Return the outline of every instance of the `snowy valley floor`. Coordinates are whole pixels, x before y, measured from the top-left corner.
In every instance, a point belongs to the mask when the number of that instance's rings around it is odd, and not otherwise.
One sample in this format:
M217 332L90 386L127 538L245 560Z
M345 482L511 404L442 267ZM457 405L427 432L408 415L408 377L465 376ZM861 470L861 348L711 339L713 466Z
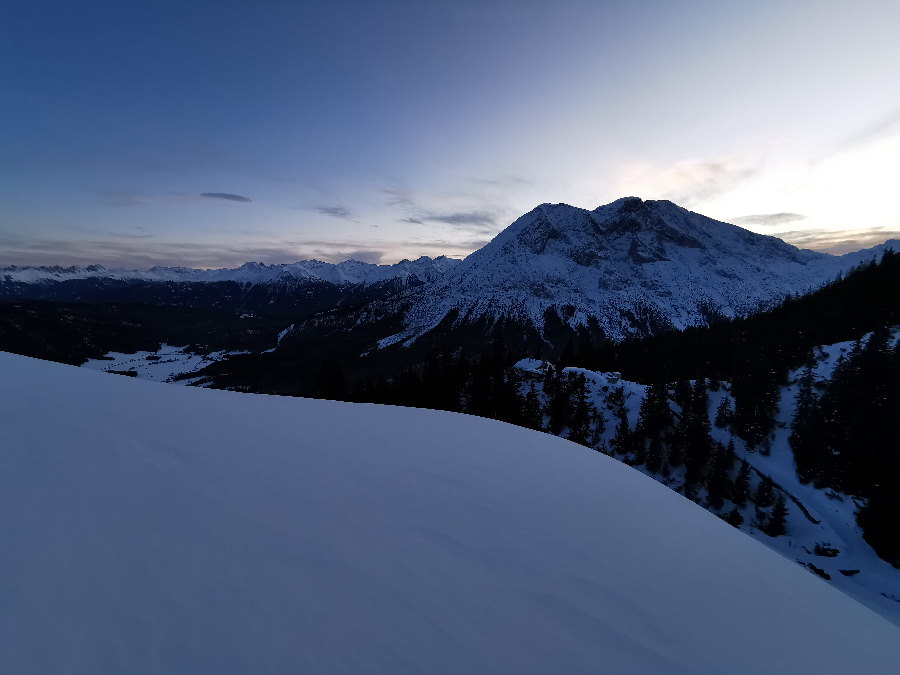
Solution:
M647 477L603 455L554 437L483 419L433 411L239 394L137 381L1 353L0 426L0 527L3 543L0 671L12 673L579 672L649 673L896 672L900 664L900 630L882 617Z

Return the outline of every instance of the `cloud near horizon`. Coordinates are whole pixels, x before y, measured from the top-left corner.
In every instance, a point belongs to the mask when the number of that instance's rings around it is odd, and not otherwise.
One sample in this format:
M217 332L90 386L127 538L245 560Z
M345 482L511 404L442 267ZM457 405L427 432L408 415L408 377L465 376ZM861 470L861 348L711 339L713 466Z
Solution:
M78 265L101 264L109 268L146 269L155 265L182 266L201 268L233 268L251 260L268 264L287 263L312 259L335 263L353 259L375 264L389 264L405 258L414 259L424 255L435 257L443 255L461 258L488 242L481 239L459 243L440 240L415 239L404 241L365 240L343 241L307 239L261 242L252 242L246 245L223 243L212 246L195 242L161 241L148 241L149 237L127 233L106 233L104 239L97 238L97 232L89 239L28 238L0 229L0 265Z
M727 222L740 226L749 225L772 226L781 225L790 222L807 219L805 215L797 213L785 212L780 213L760 214L749 215L732 218Z
M230 193L210 192L208 193L201 193L200 196L205 198L239 202L253 202L250 198L241 195Z
M772 235L800 248L807 249L838 255L872 247L881 244L891 239L900 239L900 230L879 227L856 230L826 230L822 229L776 232Z

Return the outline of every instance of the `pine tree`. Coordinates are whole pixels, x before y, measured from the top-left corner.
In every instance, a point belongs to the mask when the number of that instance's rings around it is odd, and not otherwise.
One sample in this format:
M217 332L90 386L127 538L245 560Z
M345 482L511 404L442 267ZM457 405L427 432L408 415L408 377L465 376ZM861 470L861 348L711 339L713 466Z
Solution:
M569 424L570 428L568 437L571 441L588 446L591 434L590 423L590 407L587 397L586 377L582 374L578 374L573 380L571 388L571 399L570 404L571 416Z
M738 506L744 506L750 498L750 479L751 477L749 465L746 460L742 459L739 471L735 480L732 495L732 501Z
M669 443L668 450L668 458L667 463L670 468L677 469L683 465L684 452L682 439L678 435Z
M707 480L710 507L717 511L724 506L724 500L731 497L733 489L729 474L734 458L723 446L717 444L714 451L710 470Z
M548 405L548 431L557 436L569 422L571 417L572 410L571 406L570 383L568 378L560 378L557 382L550 397Z
M819 441L816 437L819 427L815 416L817 400L813 387L815 382L812 366L811 354L807 361L807 364L799 381L799 386L795 402L794 414L792 420L789 442L793 451L799 479L803 483L808 483L817 473L815 466L816 460L816 449L819 445Z
M530 382L527 392L522 401L521 411L521 417L525 426L537 430L543 430L543 407L538 396L534 382Z
M646 467L649 472L653 474L661 474L666 461L666 454L661 440L657 438L650 439L646 460Z
M754 497L754 502L758 508L766 508L772 505L774 498L774 486L769 476L763 475Z
M621 416L618 421L615 434L612 440L612 449L616 455L627 455L631 453L632 449L632 435L628 425L627 417Z
M687 476L690 482L699 486L703 484L703 476L711 456L713 445L709 420L708 405L708 397L705 383L698 381L693 387L682 416L681 436L684 443L684 464L687 470Z
M726 429L731 423L733 413L730 396L725 395L721 400L716 413L714 423L717 428Z
M736 528L740 526L744 521L743 517L737 508L733 508L726 516L726 522Z
M661 438L664 433L672 424L672 416L668 401L668 394L665 384L655 383L649 386L640 407L636 431L646 439Z
M786 534L787 530L786 526L788 511L784 497L779 493L775 500L774 505L763 530L769 537L776 537Z

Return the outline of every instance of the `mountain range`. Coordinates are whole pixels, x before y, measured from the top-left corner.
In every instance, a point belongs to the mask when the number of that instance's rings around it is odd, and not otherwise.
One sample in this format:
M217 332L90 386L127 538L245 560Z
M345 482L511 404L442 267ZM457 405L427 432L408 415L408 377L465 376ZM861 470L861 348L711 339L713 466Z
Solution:
M900 561L895 524L900 514L890 461L899 394L900 346L883 331L900 323L900 260L897 241L838 257L807 250L696 214L668 202L625 198L590 211L565 205L540 205L464 260L422 258L384 267L351 260L337 265L307 260L287 265L246 264L234 270L62 268L8 267L0 270L0 349L132 376L236 391L307 396L459 411L559 435L630 464L787 555L894 619L898 585L894 568ZM805 409L827 420L815 438L798 420ZM801 380L810 402L800 406ZM523 356L528 369L512 367ZM355 432L370 440L370 427Z
M759 234L686 210L669 201L626 197L590 211L563 204L543 204L524 215L463 261L445 257L404 260L393 265L375 265L353 260L335 264L312 260L276 265L249 262L235 269L201 270L177 267L154 267L146 271L110 270L101 267L0 267L0 298L24 298L70 302L144 302L150 304L180 304L253 313L291 312L293 329L284 346L304 340L298 333L311 328L339 331L371 327L372 348L411 343L439 327L444 331L509 321L536 340L547 342L551 324L573 329L588 327L614 341L745 315L770 307L789 296L803 294L867 261L875 260L899 242L887 242L874 248L838 256L796 248L776 238Z
M766 308L788 296L806 292L865 261L878 258L886 245L840 257L797 248L773 237L765 236L688 211L669 201L645 201L630 196L590 211L563 204L544 204L519 218L492 241L419 291L405 317L405 330L382 344L418 337L437 326L452 313L456 322L471 322L487 316L515 319L540 329L550 308L572 327L585 326L595 321L610 340L619 341L626 337L705 324L714 318L732 318Z

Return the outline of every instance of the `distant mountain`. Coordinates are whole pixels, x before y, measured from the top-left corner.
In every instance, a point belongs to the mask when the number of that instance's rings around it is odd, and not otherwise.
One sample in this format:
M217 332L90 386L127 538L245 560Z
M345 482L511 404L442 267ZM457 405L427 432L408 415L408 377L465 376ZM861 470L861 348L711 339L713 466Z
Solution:
M273 373L288 372L293 380L306 378L326 358L354 364L354 375L361 377L420 362L434 349L483 353L499 344L520 353L558 357L572 341L601 346L604 338L615 341L707 324L719 318L746 315L774 305L791 295L807 293L866 261L878 258L897 241L839 257L796 248L781 241L694 213L667 201L644 201L630 196L591 211L562 204L539 206L510 225L491 242L462 261L444 257L405 260L390 266L351 261L335 264L311 260L279 265L248 263L235 269L205 270L158 266L145 271L111 270L101 267L0 267L0 300L50 301L83 305L172 307L217 312L215 325L233 324L229 330L263 336L252 344L227 345L209 338L211 331L194 332L186 343L182 331L162 330L139 349L155 351L161 343L180 346L195 342L205 351L259 349L289 353L288 365L267 354ZM119 310L96 317L82 317L88 309L64 309L74 333L65 360L95 357L98 348L126 352L125 347L105 339ZM14 334L18 350L40 331L31 319L43 309L31 306L0 310L0 346L9 343L2 333ZM89 350L78 349L76 336L85 318L97 336ZM256 325L237 325L250 318Z
M243 314L281 314L299 319L311 313L347 305L354 306L390 297L408 288L419 286L436 279L461 261L443 256L433 259L425 256L413 261L404 260L392 265L377 265L351 260L335 264L313 260L274 265L252 262L233 269L204 270L180 267L154 267L148 270L107 269L100 265L81 267L0 267L0 300L34 300L70 303L123 304L197 308Z
M432 280L462 261L442 256L433 259L423 256L415 260L403 260L392 265L376 265L355 260L333 263L310 260L286 264L266 264L258 262L248 262L237 268L209 269L157 266L145 270L108 269L101 265L63 267L57 266L12 266L0 267L0 289L6 284L18 283L50 285L65 281L92 279L126 280L152 282L223 282L227 281L250 284L304 280L322 281L334 284L371 284L394 279L405 279L414 277L423 282Z
M419 289L405 314L405 330L381 341L382 346L415 339L440 325L444 328L483 321L511 320L543 331L549 311L571 327L595 324L612 340L706 323L712 318L745 315L774 304L790 295L806 293L864 261L879 257L886 245L839 257L797 248L771 236L765 236L688 211L669 201L645 201L630 196L590 211L563 204L543 204L518 219L489 243L430 284Z

